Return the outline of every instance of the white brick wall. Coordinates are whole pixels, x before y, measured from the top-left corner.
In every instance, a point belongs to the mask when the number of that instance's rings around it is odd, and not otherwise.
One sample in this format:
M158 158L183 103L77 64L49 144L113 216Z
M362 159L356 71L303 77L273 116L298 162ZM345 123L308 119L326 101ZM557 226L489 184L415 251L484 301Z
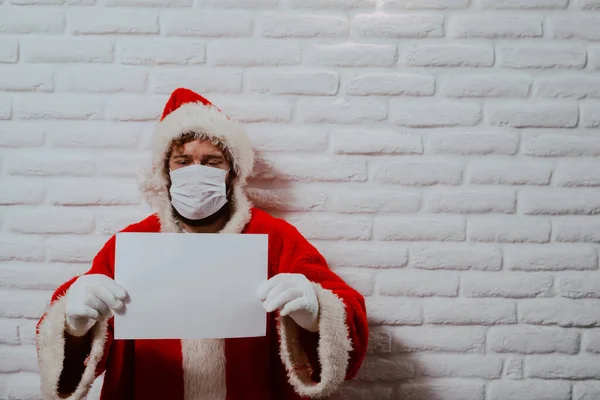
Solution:
M136 172L147 162L152 127L170 91L184 85L205 94L229 114L245 123L260 154L250 194L258 205L293 222L325 254L334 270L366 296L372 330L369 354L357 380L346 385L338 398L387 400L599 400L600 396L600 217L600 51L600 0L0 0L0 399L40 399L33 329L54 287L88 268L91 259L110 234L147 214L136 189Z

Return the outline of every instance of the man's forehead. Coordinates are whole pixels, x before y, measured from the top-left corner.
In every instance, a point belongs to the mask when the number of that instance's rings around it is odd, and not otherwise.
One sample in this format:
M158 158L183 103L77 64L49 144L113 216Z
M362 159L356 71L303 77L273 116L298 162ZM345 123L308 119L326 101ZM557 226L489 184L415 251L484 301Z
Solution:
M184 143L182 146L176 146L173 150L173 155L202 155L224 157L223 153L219 147L209 141L205 140L197 139Z

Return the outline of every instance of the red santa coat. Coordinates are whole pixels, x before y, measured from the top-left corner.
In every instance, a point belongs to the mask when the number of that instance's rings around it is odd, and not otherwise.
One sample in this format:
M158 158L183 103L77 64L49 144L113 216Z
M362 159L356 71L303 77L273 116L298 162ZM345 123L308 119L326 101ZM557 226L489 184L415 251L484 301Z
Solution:
M314 285L320 305L319 333L311 333L301 328L289 317L278 318L275 313L269 314L266 337L214 340L113 340L113 320L95 324L90 333L92 345L83 376L67 377L79 382L69 399L84 399L95 378L105 371L101 400L143 400L164 399L177 400L298 399L324 397L333 393L344 380L354 377L366 353L368 330L364 298L329 269L323 257L293 226L256 208L240 209L238 201L238 210L222 232L269 235L268 277L281 273L303 273ZM51 305L38 324L38 351L44 399L58 399L58 383L63 368L65 345L64 331L65 315L65 294L75 278L58 287L52 298ZM112 237L97 255L88 274L103 274L114 278L115 237ZM171 218L159 218L161 212L123 230L127 232L147 232L176 231ZM211 307L208 303L197 307ZM245 199L239 192L238 200Z

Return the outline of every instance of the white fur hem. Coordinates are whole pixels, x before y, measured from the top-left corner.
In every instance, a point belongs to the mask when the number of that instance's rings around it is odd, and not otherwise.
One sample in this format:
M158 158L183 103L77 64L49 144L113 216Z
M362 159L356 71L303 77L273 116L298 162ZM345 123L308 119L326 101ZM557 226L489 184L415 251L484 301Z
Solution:
M318 284L313 284L316 291L320 307L319 330L318 356L321 369L321 382L312 382L305 368L308 364L307 357L298 340L300 327L288 316L280 318L278 329L281 341L280 348L281 358L287 370L290 383L299 395L314 398L320 398L332 395L339 387L345 379L349 362L349 353L353 349L346 322L346 313L343 301L331 291L324 289Z
M223 339L193 339L191 340L182 340L183 369L184 373L184 387L185 399L226 400L226 374L225 343Z
M60 298L51 304L39 327L39 332L37 336L38 356L40 367L42 395L44 399L60 399L77 400L84 399L96 377L96 369L103 356L107 333L107 322L98 323L91 329L92 345L88 363L81 378L80 382L75 391L66 398L59 396L58 391L59 380L63 367L65 344L65 306L66 302L65 298Z

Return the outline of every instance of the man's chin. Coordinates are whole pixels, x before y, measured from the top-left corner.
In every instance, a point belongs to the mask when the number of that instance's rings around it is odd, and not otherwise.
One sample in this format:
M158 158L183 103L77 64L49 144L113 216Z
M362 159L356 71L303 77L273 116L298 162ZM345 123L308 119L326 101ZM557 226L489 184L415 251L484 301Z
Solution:
M193 227L197 227L208 226L213 224L222 218L228 216L230 212L230 203L226 202L218 211L211 215L207 217L200 219L190 219L183 216L172 206L172 211L174 216L180 221L186 225Z

